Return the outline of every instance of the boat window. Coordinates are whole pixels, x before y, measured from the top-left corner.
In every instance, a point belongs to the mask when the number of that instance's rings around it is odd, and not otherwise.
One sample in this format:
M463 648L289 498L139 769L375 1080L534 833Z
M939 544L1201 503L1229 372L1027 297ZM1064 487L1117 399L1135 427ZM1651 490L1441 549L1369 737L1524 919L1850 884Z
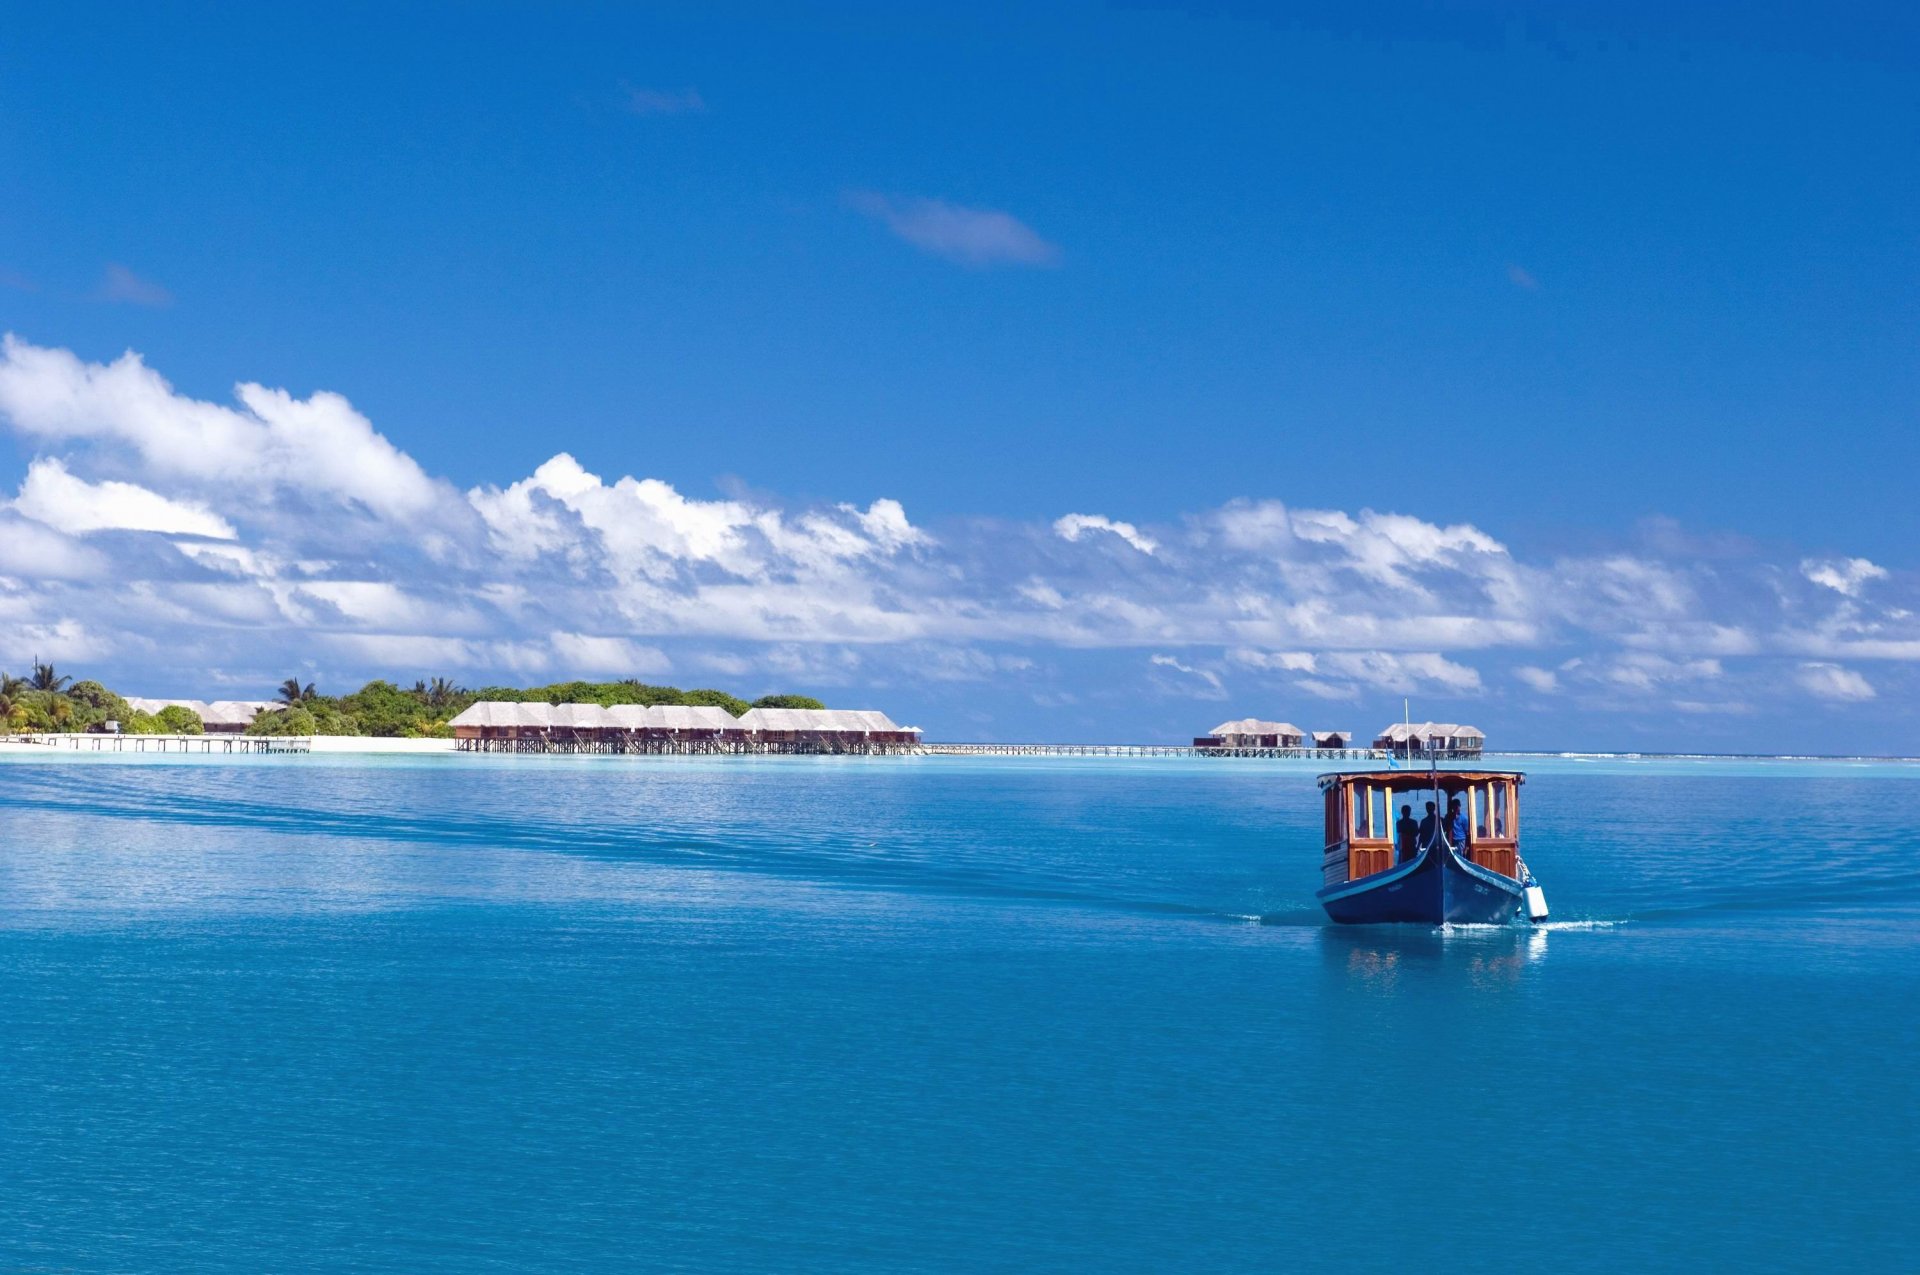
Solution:
M1383 785L1370 782L1361 782L1353 785L1352 791L1350 836L1357 839L1379 840L1390 839L1392 832L1391 791Z
M1463 794L1471 827L1476 838L1511 841L1516 836L1515 785L1510 779L1495 778L1467 784Z

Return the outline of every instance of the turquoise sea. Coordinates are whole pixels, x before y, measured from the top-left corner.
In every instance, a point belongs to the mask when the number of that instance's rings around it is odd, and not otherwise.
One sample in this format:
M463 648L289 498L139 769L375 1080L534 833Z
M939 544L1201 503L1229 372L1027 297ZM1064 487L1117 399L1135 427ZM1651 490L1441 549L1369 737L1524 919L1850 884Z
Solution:
M1314 903L1321 817L1310 764L1186 760L49 757L7 749L0 762L0 1271L1439 1271L1493 1263L1557 1270L1911 1270L1920 1265L1920 765L1863 763L1532 762L1523 804L1526 851L1556 913L1545 930L1363 932L1326 927Z

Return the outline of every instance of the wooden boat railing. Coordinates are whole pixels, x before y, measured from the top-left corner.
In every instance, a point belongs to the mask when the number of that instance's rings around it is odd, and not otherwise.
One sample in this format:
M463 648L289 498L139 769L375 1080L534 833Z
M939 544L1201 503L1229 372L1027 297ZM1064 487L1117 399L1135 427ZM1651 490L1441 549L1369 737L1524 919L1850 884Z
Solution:
M1467 844L1457 849L1473 864L1515 880L1520 879L1518 786L1523 777L1502 773L1425 777L1414 774L1389 776L1363 775L1331 777L1326 804L1326 839L1323 854L1323 883L1332 887L1392 869L1397 858L1394 838L1396 797L1411 802L1432 791L1435 783L1451 796L1463 798L1468 831Z

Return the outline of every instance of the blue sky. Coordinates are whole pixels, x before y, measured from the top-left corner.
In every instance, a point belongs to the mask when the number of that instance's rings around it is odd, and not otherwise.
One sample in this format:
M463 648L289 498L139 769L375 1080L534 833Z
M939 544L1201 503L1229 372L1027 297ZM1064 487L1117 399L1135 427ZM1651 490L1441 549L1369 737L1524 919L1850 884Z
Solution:
M1412 694L1418 715L1473 721L1512 745L1913 750L1917 359L1916 21L1898 7L1375 5L1022 7L384 6L297 15L262 6L51 6L12 15L0 51L0 330L0 661L50 654L140 692L237 694L300 669L340 688L374 674L527 682L579 669L874 703L943 737L1172 739L1246 713L1371 730Z

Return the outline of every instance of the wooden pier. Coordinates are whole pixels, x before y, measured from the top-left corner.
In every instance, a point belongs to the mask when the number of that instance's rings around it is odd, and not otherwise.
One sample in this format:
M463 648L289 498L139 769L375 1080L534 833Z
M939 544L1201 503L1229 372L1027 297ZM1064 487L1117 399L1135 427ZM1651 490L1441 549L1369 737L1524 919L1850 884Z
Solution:
M294 736L251 736L235 734L162 735L87 733L12 734L3 738L17 743L94 752L138 752L206 754L212 755L308 753L312 751L310 738Z
M1381 760L1385 754L1372 749L1341 749L1242 747L1196 747L1188 745L1164 745L1144 744L1122 745L993 743L927 743L920 748L923 753L938 755L1145 757L1306 759L1319 760Z

